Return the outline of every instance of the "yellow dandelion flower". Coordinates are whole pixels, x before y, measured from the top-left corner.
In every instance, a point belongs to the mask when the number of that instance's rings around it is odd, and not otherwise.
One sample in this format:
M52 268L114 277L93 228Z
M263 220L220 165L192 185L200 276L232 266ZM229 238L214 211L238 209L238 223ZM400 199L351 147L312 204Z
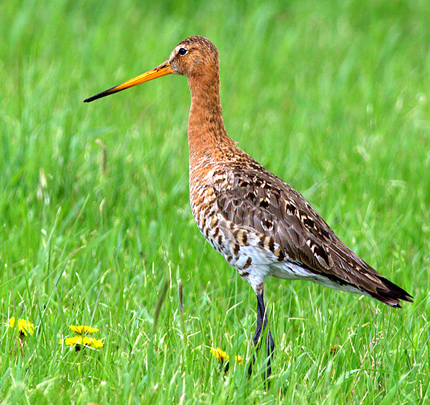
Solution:
M242 356L238 355L235 356L235 361L239 364L243 364L244 360L244 358Z
M103 347L103 342L94 338L90 338L85 336L81 336L79 335L74 337L66 338L65 341L64 341L66 345L71 346L75 346L80 347L81 345L90 347L95 348L99 348ZM63 339L60 339L59 344L63 344Z
M226 352L217 347L217 349L211 349L210 351L212 355L216 357L218 361L219 361L222 363L225 361L229 361L229 357L226 353Z
M75 325L71 325L69 326L72 331L80 335L90 334L98 331L99 329L84 325L74 326Z
M35 328L34 324L24 319L19 319L18 322L18 330L21 336L22 335L27 336L27 334L33 335L34 333ZM9 321L9 325L10 327L14 327L16 322L15 318L10 318Z

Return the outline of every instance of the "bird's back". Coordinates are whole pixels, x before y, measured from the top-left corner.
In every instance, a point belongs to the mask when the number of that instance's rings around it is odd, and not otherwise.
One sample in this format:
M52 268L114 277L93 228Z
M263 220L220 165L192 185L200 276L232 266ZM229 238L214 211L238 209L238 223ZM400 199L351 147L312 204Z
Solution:
M192 210L198 226L200 230L215 249L223 255L229 263L236 267L242 277L248 280L256 292L268 276L273 276L286 279L306 279L336 289L368 295L394 307L400 307L399 299L412 301L408 293L383 277L359 257L341 241L323 219L303 197L289 185L267 170L238 148L229 156L200 167L199 173L194 179L190 178L190 190Z

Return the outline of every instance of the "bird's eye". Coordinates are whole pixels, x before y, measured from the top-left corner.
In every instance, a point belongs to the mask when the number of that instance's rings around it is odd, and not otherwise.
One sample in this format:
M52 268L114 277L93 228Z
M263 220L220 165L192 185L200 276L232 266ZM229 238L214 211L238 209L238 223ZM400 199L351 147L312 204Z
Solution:
M187 49L183 48L180 48L178 52L179 54L179 55L183 56L187 53Z

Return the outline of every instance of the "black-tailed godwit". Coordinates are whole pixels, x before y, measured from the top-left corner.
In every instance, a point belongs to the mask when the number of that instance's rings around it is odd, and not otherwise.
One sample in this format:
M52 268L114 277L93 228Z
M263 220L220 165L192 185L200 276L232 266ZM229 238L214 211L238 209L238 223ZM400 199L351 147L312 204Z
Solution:
M268 276L291 280L299 279L312 281L331 288L365 295L376 299L392 307L401 307L400 300L412 302L412 297L404 290L382 276L360 258L341 241L323 219L297 191L262 166L239 148L227 134L224 126L221 107L218 50L210 40L200 36L192 36L182 41L175 47L167 61L146 73L85 100L88 102L168 74L179 74L187 77L191 96L191 105L188 128L190 197L192 212L199 229L212 246L238 271L239 275L251 285L257 297L257 326L253 339L256 346L268 322L263 297L263 289ZM267 375L271 373L271 359L274 348L274 342L269 328L267 334L266 347L268 356Z

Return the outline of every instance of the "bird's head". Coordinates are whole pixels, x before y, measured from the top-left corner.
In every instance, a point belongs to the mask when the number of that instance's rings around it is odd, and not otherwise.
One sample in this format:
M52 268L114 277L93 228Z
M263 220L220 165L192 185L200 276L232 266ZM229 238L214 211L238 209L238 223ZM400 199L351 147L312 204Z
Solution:
M178 74L186 76L189 80L196 78L200 80L211 79L212 77L217 78L219 73L218 51L211 41L201 36L193 36L185 39L178 44L172 52L168 60L151 70L121 84L104 91L89 98L83 101L89 102L126 89L168 74Z

